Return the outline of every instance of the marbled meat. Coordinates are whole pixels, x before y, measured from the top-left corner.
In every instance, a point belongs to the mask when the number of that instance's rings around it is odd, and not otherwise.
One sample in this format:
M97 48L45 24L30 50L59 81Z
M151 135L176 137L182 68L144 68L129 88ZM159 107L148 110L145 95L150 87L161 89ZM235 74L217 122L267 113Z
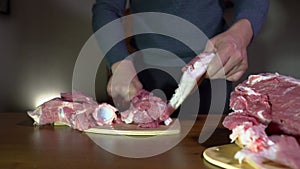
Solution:
M291 77L278 74L266 73L262 73L264 74L252 75L245 81L237 86L231 94L230 105L233 111L223 120L223 125L232 131L230 137L232 141L237 141L245 147L236 154L236 158L240 159L240 160L252 157L252 160L259 162L260 160L267 159L286 165L292 168L300 168L300 156L299 158L300 150L299 146L300 136L300 80ZM288 142L292 143L284 145L283 144ZM289 146L294 145L294 149ZM289 148L289 152L285 150ZM282 148L285 145L286 149Z

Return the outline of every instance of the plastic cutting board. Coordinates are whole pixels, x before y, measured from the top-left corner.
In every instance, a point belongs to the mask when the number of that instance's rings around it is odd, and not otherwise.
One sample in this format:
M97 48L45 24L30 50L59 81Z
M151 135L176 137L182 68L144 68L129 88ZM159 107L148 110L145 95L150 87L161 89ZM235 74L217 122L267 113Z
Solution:
M282 165L271 161L267 161L262 164L262 166L259 166L253 162L249 161L249 163L244 162L240 164L239 164L238 160L234 159L234 156L236 152L240 150L240 146L239 148L236 144L225 144L227 145L223 145L207 148L203 153L203 155L206 160L211 163L222 168L231 169L259 169L263 168L268 169L286 169L288 168Z
M157 128L138 128L137 125L133 124L124 124L126 123L117 124L110 126L99 126L95 128L91 128L87 130L85 130L85 132L102 134L117 135L126 135L139 136L164 135L168 135L179 134L180 132L180 123L178 119L173 119L173 121L169 126L161 125Z

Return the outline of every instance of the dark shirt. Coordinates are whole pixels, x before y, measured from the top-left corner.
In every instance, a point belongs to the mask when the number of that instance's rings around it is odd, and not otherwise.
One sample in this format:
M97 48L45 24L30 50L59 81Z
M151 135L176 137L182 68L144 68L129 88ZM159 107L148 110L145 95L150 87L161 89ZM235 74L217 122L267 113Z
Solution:
M223 16L225 8L224 1L220 0L130 0L130 13L151 12L162 12L180 17L190 22L196 26L209 38L211 38L227 29L227 25L224 20ZM253 30L254 38L255 38L262 26L267 14L269 5L269 0L232 0L233 6L233 16L232 21L234 22L244 18L249 20ZM123 16L126 5L126 0L97 0L93 7L93 30L95 32L103 26L108 23ZM189 52L185 52L189 50L181 43L169 37L151 34L149 34L134 37L135 42L135 46L137 49L158 48L169 50L182 57L189 55L196 55ZM128 51L126 47L125 41L121 41L107 53L106 58L109 64L110 65L125 58L129 55ZM122 28L120 26L120 33Z

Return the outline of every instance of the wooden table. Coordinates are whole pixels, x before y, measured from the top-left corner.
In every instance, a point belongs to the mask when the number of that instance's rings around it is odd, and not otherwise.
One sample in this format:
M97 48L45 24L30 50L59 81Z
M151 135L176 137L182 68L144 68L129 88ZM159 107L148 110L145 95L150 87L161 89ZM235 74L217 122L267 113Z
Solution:
M189 133L180 143L170 150L162 154L147 158L128 158L115 155L106 151L92 141L85 133L63 126L49 126L35 127L32 125L33 121L25 113L0 113L0 168L3 169L88 169L116 169L114 168L128 169L194 169L217 168L204 160L202 154L205 149L212 146L230 143L228 138L230 131L219 125L215 132L207 141L202 144L198 143L199 134L206 119L206 115L199 115L196 122Z

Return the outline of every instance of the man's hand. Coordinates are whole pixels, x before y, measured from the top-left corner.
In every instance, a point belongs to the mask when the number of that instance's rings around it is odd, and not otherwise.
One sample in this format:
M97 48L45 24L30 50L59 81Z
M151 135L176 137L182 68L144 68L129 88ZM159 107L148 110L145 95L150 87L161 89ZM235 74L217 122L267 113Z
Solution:
M225 78L231 81L238 81L245 72L248 67L247 52L247 47L252 39L253 33L252 29L251 24L247 19L241 19L233 25L226 31L212 38L208 43L205 51L216 51L218 57L215 57L210 64L208 68L206 76L213 79L218 78Z
M124 61L117 62L112 65L112 75L109 80L107 87L107 91L109 96L111 96L117 108L120 109L128 108L129 104L129 101L136 95L137 91L138 91L143 88L143 87L137 76L137 75L136 71L132 62L127 60L122 60Z

